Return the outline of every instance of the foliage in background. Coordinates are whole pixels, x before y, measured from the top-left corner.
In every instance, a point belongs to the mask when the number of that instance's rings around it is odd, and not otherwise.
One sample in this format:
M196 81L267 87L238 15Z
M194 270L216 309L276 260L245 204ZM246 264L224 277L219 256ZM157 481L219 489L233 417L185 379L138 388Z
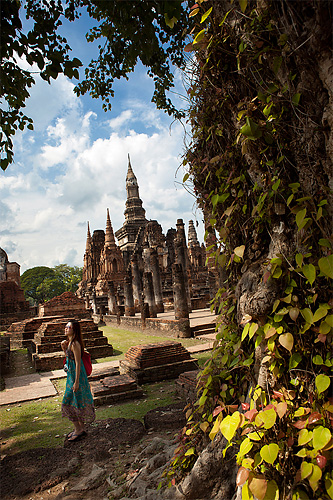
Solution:
M51 268L44 266L40 266L29 269L22 274L21 279L21 285L27 300L31 300L35 304L45 302L56 296L68 291L75 293L82 278L82 268L76 266L72 267L65 264L61 264Z

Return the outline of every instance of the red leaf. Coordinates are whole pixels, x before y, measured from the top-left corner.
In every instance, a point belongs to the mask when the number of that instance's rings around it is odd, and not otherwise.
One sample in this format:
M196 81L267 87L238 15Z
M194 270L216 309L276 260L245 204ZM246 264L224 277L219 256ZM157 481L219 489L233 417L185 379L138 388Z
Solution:
M247 480L249 476L249 470L243 467L240 467L237 474L236 481L236 485L238 486L242 486Z
M173 486L176 484L176 479L174 478L172 478L171 483Z
M245 418L246 418L251 422L253 421L255 417L258 413L259 412L255 409L253 409L248 411L244 414Z
M312 424L317 421L323 419L323 417L320 413L316 412L309 414L308 420L309 424Z
M264 284L267 282L270 276L271 275L269 271L267 271L264 275L263 280Z
M250 406L248 403L241 403L242 410L244 411L249 410Z
M306 427L308 422L307 418L306 420L299 420L295 423L292 425L298 429L302 429Z
M277 391L273 390L273 394L275 398L280 399L284 398L283 394L279 391Z
M319 334L317 338L319 339L317 340L323 343L327 342L326 341L327 335L321 334Z
M189 9L192 10L199 7L200 6L196 3Z
M287 443L288 447L292 447L294 443L294 438L290 436L287 441Z
M321 455L317 455L316 459L317 463L320 468L321 469L322 469L326 466L327 460L325 456Z
M216 407L213 411L212 416L213 414L213 417L217 416L222 410L223 412L224 407L220 406Z

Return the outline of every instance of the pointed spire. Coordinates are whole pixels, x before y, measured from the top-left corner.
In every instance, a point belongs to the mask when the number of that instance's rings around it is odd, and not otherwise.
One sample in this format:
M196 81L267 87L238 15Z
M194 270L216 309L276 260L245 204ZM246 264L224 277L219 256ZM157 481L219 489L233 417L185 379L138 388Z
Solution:
M126 186L127 190L129 188L138 187L137 179L134 173L131 165L129 153L128 155L128 169L126 179Z
M89 222L88 220L87 238L86 245L86 251L89 251L91 247L91 236Z
M115 240L112 226L109 211L108 207L107 210L107 220L106 225L105 242L105 246L111 247L115 247Z
M191 247L195 247L200 246L197 236L196 230L194 226L193 220L190 220L189 222L188 235L188 246Z

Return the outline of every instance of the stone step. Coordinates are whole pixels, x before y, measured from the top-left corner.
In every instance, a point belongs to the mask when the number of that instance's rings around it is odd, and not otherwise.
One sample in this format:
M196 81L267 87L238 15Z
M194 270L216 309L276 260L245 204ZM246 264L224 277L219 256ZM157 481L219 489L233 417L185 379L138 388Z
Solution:
M133 390L121 393L113 394L102 395L97 397L94 397L94 402L95 406L101 406L123 402L129 399L138 399L144 396L144 391L140 388L138 388Z
M183 372L197 369L198 365L196 360L191 358L191 359L184 360L163 365L148 367L143 369L135 368L126 360L120 360L119 365L120 374L127 374L136 380L138 384L150 383L177 378Z
M215 333L216 334L215 324L209 323L207 324L199 325L192 327L191 328L191 335L194 337Z
M142 397L144 393L142 389L138 387L136 381L125 373L124 375L116 375L104 377L93 381L90 383L95 405L103 405L122 401L124 400Z

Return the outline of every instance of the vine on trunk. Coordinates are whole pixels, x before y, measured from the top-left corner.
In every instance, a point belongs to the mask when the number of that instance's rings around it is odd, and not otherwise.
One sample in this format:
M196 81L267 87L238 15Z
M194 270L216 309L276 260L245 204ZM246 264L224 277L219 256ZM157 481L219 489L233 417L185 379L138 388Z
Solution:
M238 466L237 486L242 486L242 500L290 498L294 499L333 498L333 481L329 451L333 446L330 428L333 417L330 374L333 361L331 351L333 323L331 289L333 275L330 200L328 181L331 163L325 152L326 139L323 123L324 108L329 102L328 92L318 78L318 68L313 62L315 53L325 49L331 30L326 23L329 18L329 3L306 1L302 3L240 0L236 3L202 1L191 7L190 16L199 20L191 43L186 48L193 56L193 79L188 91L191 100L190 119L194 137L183 160L190 168L183 181L191 178L199 204L205 212L208 259L223 270L224 280L211 307L219 312L217 338L212 356L200 374L198 382L198 399L194 409L188 408L188 420L166 478L173 483L192 467L202 448L220 432L228 442L226 448L235 447L235 460ZM310 75L317 94L307 84L306 75ZM315 24L309 41L308 36L310 23Z

